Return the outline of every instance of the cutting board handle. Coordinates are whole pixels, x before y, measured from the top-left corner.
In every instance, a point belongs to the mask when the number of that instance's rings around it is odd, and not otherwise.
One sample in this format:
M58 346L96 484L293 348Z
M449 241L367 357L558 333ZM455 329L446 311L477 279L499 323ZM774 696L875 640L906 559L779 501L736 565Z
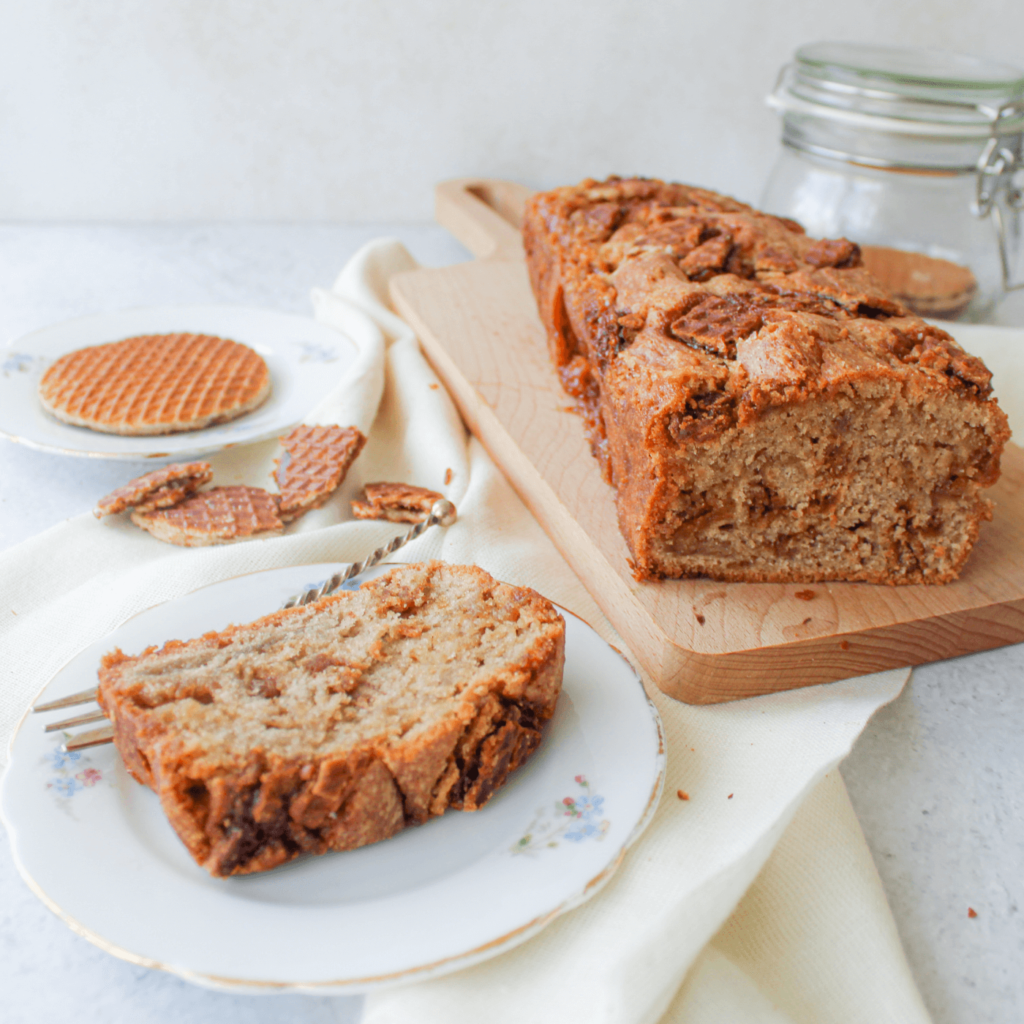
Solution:
M517 183L494 179L462 178L440 182L435 189L435 215L437 222L447 229L480 259L522 259L523 253L520 231L524 206L532 191Z

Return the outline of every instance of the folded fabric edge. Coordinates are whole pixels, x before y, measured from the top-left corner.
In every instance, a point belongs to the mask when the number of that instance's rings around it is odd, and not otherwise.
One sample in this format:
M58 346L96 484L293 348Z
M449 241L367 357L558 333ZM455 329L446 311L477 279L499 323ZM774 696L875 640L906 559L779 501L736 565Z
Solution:
M801 805L760 872L726 922L698 958L660 1024L694 1024L707 1020L709 1007L727 1007L730 992L743 990L745 1000L761 1014L743 1016L741 1005L729 1006L732 1024L759 1024L778 1021L800 1024L873 1024L886 1019L906 1024L930 1024L931 1019L911 973L882 884L840 773L838 769L827 772Z

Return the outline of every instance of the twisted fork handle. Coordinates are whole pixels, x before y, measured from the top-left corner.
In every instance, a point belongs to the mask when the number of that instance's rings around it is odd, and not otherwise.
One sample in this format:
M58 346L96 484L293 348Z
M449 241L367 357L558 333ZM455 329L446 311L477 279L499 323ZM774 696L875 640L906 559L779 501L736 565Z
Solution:
M344 571L334 574L320 586L291 597L281 607L285 609L308 604L332 593L349 580L375 565L392 553L418 537L433 525L440 525L446 527L454 523L457 514L455 506L444 498L434 503L427 518L414 526L404 535L397 536L385 545L378 548L363 560L349 565Z

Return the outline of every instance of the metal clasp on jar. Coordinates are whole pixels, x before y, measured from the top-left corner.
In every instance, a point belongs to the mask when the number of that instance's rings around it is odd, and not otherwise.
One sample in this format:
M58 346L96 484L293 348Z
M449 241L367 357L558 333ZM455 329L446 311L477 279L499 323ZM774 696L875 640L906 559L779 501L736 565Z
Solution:
M1024 101L1020 100L1005 104L992 112L992 133L978 161L976 179L976 199L973 212L980 218L991 216L996 230L1004 291L1008 292L1024 288L1024 280L1014 282L1008 233L1013 235L1015 255L1019 258L1021 227L1020 222L1021 212L1024 208L1024 189L1019 178L1024 172L1020 154L1009 148L999 133L1000 122L1011 117L1019 117L1024 111ZM1008 230L998 198L1000 191L1004 192L1006 205L1013 215L1013 223Z

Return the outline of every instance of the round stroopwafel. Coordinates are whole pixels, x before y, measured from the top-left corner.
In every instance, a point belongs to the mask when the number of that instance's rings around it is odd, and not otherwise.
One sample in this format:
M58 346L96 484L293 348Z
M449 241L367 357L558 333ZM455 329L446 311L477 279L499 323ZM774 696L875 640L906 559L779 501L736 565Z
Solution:
M262 489L244 486L225 486L197 493L174 506L149 512L134 511L131 516L133 522L160 540L182 546L206 546L272 535L282 532L284 524L277 514L277 497Z
M355 427L298 425L288 436L280 439L288 457L277 460L276 480L280 490L279 507L282 520L287 522L297 518L309 510L323 505L332 492L342 483L351 465L362 449L367 438Z
M956 320L966 311L978 288L978 282L970 269L948 260L928 256L924 254L879 246L863 246L862 250L864 266L879 282L899 300L920 316Z
M241 416L260 405L270 393L270 377L266 363L255 351L240 343L210 335L175 333L132 337L125 340L76 350L56 360L45 372L39 386L39 396L44 408L61 421L102 432L130 435L164 434L194 430Z

